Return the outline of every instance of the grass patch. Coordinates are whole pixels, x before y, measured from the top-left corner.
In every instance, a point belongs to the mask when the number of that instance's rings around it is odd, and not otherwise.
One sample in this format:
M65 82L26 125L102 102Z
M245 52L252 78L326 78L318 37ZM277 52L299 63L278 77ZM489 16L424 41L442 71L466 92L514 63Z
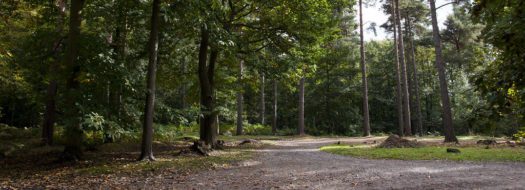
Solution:
M332 145L321 147L321 150L327 152L340 155L354 156L354 157L374 159L387 159L410 160L443 160L466 161L504 161L525 162L525 149L521 148L496 148L486 149L482 147L471 147L459 148L462 153L456 154L446 152L446 147L435 146L418 148L394 148L388 149L384 148L362 147L353 147L346 145Z
M166 156L158 158L155 162L138 161L110 162L106 164L95 165L76 169L75 173L90 175L125 173L150 172L161 171L168 171L189 172L215 168L228 167L233 163L248 159L252 157L252 152L233 150L224 151L216 155L204 157L196 156Z

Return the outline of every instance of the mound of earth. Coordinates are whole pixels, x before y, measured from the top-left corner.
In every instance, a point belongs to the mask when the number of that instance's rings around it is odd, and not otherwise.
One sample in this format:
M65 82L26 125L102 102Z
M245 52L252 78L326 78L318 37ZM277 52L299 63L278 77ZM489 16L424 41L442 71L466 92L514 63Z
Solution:
M421 147L424 145L416 141L412 141L405 139L402 138L397 135L390 135L385 141L381 143L378 147L383 148L414 148Z

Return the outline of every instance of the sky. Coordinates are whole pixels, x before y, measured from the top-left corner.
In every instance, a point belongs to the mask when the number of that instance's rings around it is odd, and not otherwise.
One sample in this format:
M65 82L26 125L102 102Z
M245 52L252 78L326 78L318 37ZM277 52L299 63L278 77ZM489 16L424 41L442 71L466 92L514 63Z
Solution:
M387 34L384 29L380 28L379 26L386 22L388 17L383 12L381 9L381 4L376 2L376 5L368 7L363 6L363 20L365 24L364 28L365 30L365 34L364 36L366 41L375 40L382 40L388 38ZM438 22L441 30L444 26L443 24L446 19L448 15L452 13L452 5L448 5L437 10ZM376 37L372 31L366 31L366 30L371 22L377 23L377 35ZM436 0L436 7L437 7L451 1L448 0ZM358 22L359 17L356 17L356 22ZM358 4L354 7L358 10ZM428 1L426 1L428 5Z

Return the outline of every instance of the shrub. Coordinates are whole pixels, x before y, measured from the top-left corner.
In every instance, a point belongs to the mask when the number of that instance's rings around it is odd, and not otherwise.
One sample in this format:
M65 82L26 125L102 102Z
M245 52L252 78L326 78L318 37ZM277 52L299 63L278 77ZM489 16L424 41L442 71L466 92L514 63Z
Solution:
M228 134L228 133L231 134L236 134L236 125L230 124L220 124L219 127L219 133L223 135Z
M514 139L519 141L524 142L525 140L525 127L524 127L515 134L513 135Z
M272 135L272 130L270 126L263 125L259 124L247 124L246 126L245 124L243 131L244 129L244 134L249 135Z

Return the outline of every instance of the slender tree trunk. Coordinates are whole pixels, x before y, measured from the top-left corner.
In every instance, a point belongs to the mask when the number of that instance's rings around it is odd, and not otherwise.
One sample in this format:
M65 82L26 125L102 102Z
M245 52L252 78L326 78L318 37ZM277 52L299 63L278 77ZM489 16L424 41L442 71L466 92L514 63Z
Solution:
M126 51L128 31L128 19L127 14L128 8L127 2L119 2L119 8L118 25L116 34L117 45L116 49L117 55L117 61L123 65L127 64L126 63L127 51ZM122 92L122 84L118 83L111 85L112 91L111 89L112 95L111 100L112 102L111 107L113 107L113 114L117 116L117 120L119 120L121 111L122 104L121 100Z
M395 0L396 22L396 26L398 30L398 43L399 57L401 69L402 88L403 96L403 105L404 127L404 134L408 136L411 136L411 126L409 96L408 83L407 71L406 67L404 51L404 46L403 33L400 20L401 20L400 16L399 5L399 0Z
M330 121L331 121L331 108L329 99L330 93L330 66L331 62L327 61L326 64L326 75L325 73L326 79L326 88L324 94L325 101L324 99L325 105L325 114L326 124L328 124L330 130L330 134L333 134L333 128L332 124L327 123ZM313 120L313 125L314 127L318 125L317 124L315 118Z
M298 135L303 135L305 134L304 129L305 128L304 123L304 105L305 85L305 79L303 76L300 80L299 85L299 101L298 122Z
M399 53L399 49L397 37L397 25L395 20L396 16L395 5L394 0L392 0L392 15L393 21L394 45L395 52L396 72L396 91L397 97L396 95L397 113L398 120L399 134L400 136L404 136L404 125L403 108L402 101L403 97L401 79L400 64Z
M362 84L363 106L363 135L366 136L370 136L369 112L368 99L368 88L366 72L367 73L365 58L365 54L364 37L363 27L362 0L359 0L359 8L360 12L359 16L360 22L359 27L360 25L360 54L361 60L360 60L362 76Z
M215 93L214 76L216 64L218 58L219 52L216 50L212 49L210 53L209 59L208 72L208 78L210 86L209 86L212 97L209 99L211 99L210 104L206 107L210 107L211 113L209 116L208 129L208 141L205 141L209 144L214 148L216 147L217 138L218 134L217 131L218 125L217 120L218 122L218 114L219 114L215 109Z
M54 124L56 121L56 97L58 86L57 81L55 77L51 77L51 79L48 85L46 93L46 99L44 119L42 127L42 143L46 145L52 145L53 143ZM56 33L60 35L63 31L63 27L65 20L66 8L66 4L65 0L56 0L56 7L60 15L57 19L57 26ZM53 55L58 58L58 54L62 43L62 39L58 38L53 45ZM51 63L48 73L54 73L58 72L58 63Z
M56 99L55 99L57 92L57 81L54 79L52 79L49 84L47 88L46 97L46 107L44 116L44 120L42 128L42 140L43 144L48 145L52 145L53 143L54 124L56 120ZM54 70L56 69L51 69Z
M243 133L243 94L242 92L243 88L242 77L244 60L241 59L239 63L239 71L237 80L238 80L239 89L237 93L237 124L236 122L237 128L236 135L242 135Z
M65 103L66 107L64 117L67 123L66 132L66 144L63 157L66 160L78 160L83 156L82 143L83 140L82 135L83 132L80 123L80 119L82 115L81 111L77 105L77 99L80 88L80 82L77 80L80 72L81 66L77 60L78 59L80 43L79 45L81 18L81 11L85 2L84 0L72 0L71 2L69 26L69 31L67 49L65 60L65 64L67 68L68 76L66 83Z
M264 125L265 125L265 76L264 72L261 76L261 91L260 93L261 97L260 102L261 110L260 114L261 124Z
M160 21L160 0L154 0L152 6L151 28L150 33L149 45L148 49L149 55L149 59L147 75L147 94L144 119L142 139L141 150L141 154L138 160L148 160L152 161L155 160L153 153L152 147L153 135L153 128L154 108L156 85L156 73L158 57L158 44L159 42L158 37Z
M209 36L209 32L203 27L201 30L201 38L199 52L199 61L198 70L200 86L200 103L201 115L199 123L200 125L200 141L206 141L206 131L207 125L205 122L206 115L209 115L209 107L206 107L208 101L211 97L211 92L208 92L209 88L209 82L207 74L207 58L208 54Z
M452 113L450 105L449 93L446 79L445 68L442 56L442 48L437 19L435 0L429 0L430 4L433 32L433 37L435 46L436 60L436 68L438 72L440 86L440 90L441 100L443 108L442 107L443 113L442 112L445 142L458 142L454 131L452 117Z
M412 68L412 72L414 90L411 94L415 95L415 102L414 106L416 110L416 128L419 135L422 136L423 134L423 130L422 128L423 124L423 120L421 108L421 102L419 90L418 69L417 69L415 48L414 41L414 34L412 30L413 30L410 20L408 20L408 25L410 29L409 37L410 41L411 60Z
M278 80L274 79L273 84L273 110L272 133L273 134L275 135L277 133L277 129L278 109L277 99L278 97L277 81Z
M181 107L183 110L186 109L187 105L186 104L186 94L187 88L186 83L182 83L184 84L181 84ZM186 60L187 59L183 58L181 60L181 66L182 74L185 75L186 75L187 70L186 67Z

